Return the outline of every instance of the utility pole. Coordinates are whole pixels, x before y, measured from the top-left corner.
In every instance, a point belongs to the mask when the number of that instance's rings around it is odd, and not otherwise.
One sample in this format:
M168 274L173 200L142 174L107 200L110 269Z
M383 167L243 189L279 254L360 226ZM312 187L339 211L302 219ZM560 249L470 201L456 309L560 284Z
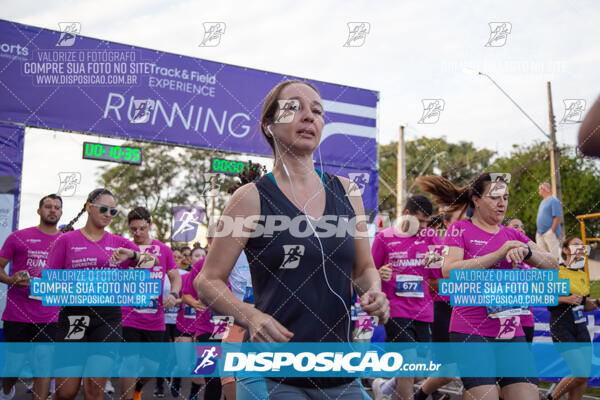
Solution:
M396 211L396 218L399 218L402 214L403 209L406 195L406 162L405 151L404 130L404 126L401 125L399 129L399 136L397 154L397 179L396 196L397 200Z
M549 110L550 128L550 134L547 134L525 111L492 77L485 73L473 70L469 68L463 68L464 73L484 76L488 79L518 108L550 142L551 179L551 183L553 195L557 197L562 205L562 192L560 180L560 165L559 154L556 139L556 125L552 107L552 103L550 82L547 82L547 89Z
M551 87L551 83L547 82L548 111L549 113L550 139L550 156L552 180L552 194L557 197L562 205L562 192L560 176L560 157L556 139L556 123L553 111Z
M558 146L556 140L556 120L553 111L551 87L551 83L547 81L548 113L549 111L550 139L550 156L552 180L552 192L554 196L558 198L559 202L562 208L562 190L560 170L560 156ZM561 223L563 226L562 232L560 240L563 241L565 236L564 221L564 215L561 219Z

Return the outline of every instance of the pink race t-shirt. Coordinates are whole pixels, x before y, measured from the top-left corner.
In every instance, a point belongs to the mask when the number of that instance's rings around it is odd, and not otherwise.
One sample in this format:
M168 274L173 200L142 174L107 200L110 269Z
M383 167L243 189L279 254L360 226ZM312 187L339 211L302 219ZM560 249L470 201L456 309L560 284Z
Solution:
M441 241L433 229L427 228L417 235L409 237L399 235L392 226L378 233L373 241L372 252L375 265L378 269L384 265L390 263L392 268L392 278L388 281L382 281L382 290L386 295L390 303L390 318L405 318L425 322L433 322L433 305L431 293L427 279L435 279L437 275L434 269L424 267L422 262L428 250L440 247Z
M31 278L41 278L42 270L46 268L48 255L53 243L58 239L61 234L49 235L42 232L36 227L32 227L10 233L0 251L0 257L12 260L12 275L23 270L28 272ZM57 322L60 307L52 306L44 306L39 298L30 298L30 287L23 287L13 286L7 289L6 306L1 320L28 323L46 323Z
M530 239L515 229L499 225L499 232L494 234L486 232L467 220L453 222L449 227L447 234L444 239L444 244L451 247L463 248L465 260L483 256L498 250L506 241L513 240L529 243ZM449 331L489 337L497 337L501 331L500 318L488 318L485 306L454 306L452 312ZM490 267L492 269L513 269L513 265L503 258L501 261ZM514 332L514 337L525 336L520 323Z
M129 307L131 306L122 307L123 326L144 330L153 331L165 331L165 320L163 302L163 293L156 299L152 299L152 305L148 307ZM161 283L160 287L163 287L166 274L171 270L178 269L171 249L160 241L153 239L150 245L139 245L140 251L152 254L158 258L158 265L149 268L151 279L160 279Z
M136 260L127 260L118 265L110 263L110 258L112 254L117 248L122 247L134 250L140 252L139 248L132 242L120 236L106 232L102 238L98 242L93 242L83 235L80 230L75 230L61 235L56 241L49 254L47 264L49 269L80 269L127 268L136 266Z
M210 321L211 317L211 313L209 308L198 314L194 308L182 302L177 317L176 325L178 330L187 334L198 335L213 332L213 325ZM198 300L197 294L193 286L193 281L201 270L206 258L202 258L195 263L189 273L182 277L182 295L189 294L196 300Z

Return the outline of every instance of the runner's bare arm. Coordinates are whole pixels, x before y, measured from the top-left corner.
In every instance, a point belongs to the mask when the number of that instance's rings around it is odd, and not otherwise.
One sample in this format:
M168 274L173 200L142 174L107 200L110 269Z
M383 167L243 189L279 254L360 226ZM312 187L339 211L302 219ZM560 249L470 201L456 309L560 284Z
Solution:
M179 294L181 291L182 285L182 281L181 276L177 270L173 269L169 271L168 270L167 275L168 277L170 282L171 292L174 292Z
M11 277L5 272L5 268L7 264L8 264L10 260L2 257L0 257L0 282L7 284L12 284L11 281Z
M352 272L352 279L359 296L363 294L368 290L372 288L381 291L381 282L380 277L375 267L371 253L365 214L361 196L355 184L348 179L343 177L338 177L343 185L356 216L356 223L354 239L355 249L355 259Z
M221 315L233 316L236 324L249 330L251 341L283 342L288 340L294 335L272 317L261 312L250 305L239 300L227 287L227 280L241 252L248 240L248 236L253 226L243 228L244 235L235 234L237 230L227 224L232 225L236 217L243 217L256 216L260 214L260 200L258 191L255 184L251 183L241 187L235 191L224 210L218 226L205 262L201 271L194 280L194 287L200 299L212 310Z
M559 260L551 253L547 252L534 242L530 241L528 244L532 252L531 256L526 262L530 265L537 268L544 269L555 269L559 268Z
M183 303L184 303L191 307L196 309L198 311L202 312L207 308L206 305L199 300L194 299L193 295L187 294L183 294L182 299Z
M167 276L170 282L171 289L170 293L163 293L163 301L165 308L170 308L176 305L178 300L179 295L181 291L182 282L181 277L177 270L173 269L167 272ZM174 297L171 293L177 293L178 297Z
M25 275L21 275L18 273L12 275L8 275L5 271L6 266L10 260L2 257L0 257L0 282L10 285L25 286L29 286L30 277L28 279Z
M508 251L515 248L520 247L526 248L525 243L515 240L504 242L500 249L485 255L466 260L464 258L464 249L457 246L448 246L449 252L444 258L442 269L443 275L445 278L449 278L451 269L485 269L494 265L505 258Z
M352 273L352 281L361 299L361 308L372 316L378 316L382 323L386 322L389 316L389 302L386 296L381 290L381 278L375 266L371 252L364 208L361 195L356 185L347 178L339 177L345 190L349 200L354 210L356 223L354 240L355 248L355 258Z

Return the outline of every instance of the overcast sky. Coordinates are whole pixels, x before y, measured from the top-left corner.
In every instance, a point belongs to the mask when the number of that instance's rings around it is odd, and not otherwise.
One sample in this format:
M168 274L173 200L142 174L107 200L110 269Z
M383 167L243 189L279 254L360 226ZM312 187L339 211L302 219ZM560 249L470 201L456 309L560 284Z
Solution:
M559 123L564 113L563 99L584 99L588 108L600 93L599 3L595 1L514 1L492 2L470 1L376 1L334 1L271 2L191 1L163 2L153 1L41 2L28 0L10 1L2 0L2 18L58 31L58 22L80 21L82 35L249 67L380 91L379 118L379 141L384 144L396 139L399 124L407 125L407 140L423 135L434 137L445 135L450 141L469 140L479 147L486 147L506 153L516 144L525 144L545 138L487 78L462 72L464 67L485 72L495 79L544 130L548 130L547 80L552 82L554 110ZM226 30L218 47L198 47L204 33L201 22L225 22ZM436 124L418 124L423 112L422 99L442 99L445 106ZM342 47L349 35L348 22L364 22L370 31L361 47ZM557 138L562 144L574 144L578 124L558 124ZM490 38L490 25L494 22L505 22L510 29L505 42L497 40L486 46Z

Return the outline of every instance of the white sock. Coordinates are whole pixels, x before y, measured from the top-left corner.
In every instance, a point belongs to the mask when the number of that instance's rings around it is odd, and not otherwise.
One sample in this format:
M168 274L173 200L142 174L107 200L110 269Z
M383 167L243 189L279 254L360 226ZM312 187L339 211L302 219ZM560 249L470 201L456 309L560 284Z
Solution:
M395 379L393 378L387 381L381 386L382 392L384 395L388 396L392 396L395 391Z

